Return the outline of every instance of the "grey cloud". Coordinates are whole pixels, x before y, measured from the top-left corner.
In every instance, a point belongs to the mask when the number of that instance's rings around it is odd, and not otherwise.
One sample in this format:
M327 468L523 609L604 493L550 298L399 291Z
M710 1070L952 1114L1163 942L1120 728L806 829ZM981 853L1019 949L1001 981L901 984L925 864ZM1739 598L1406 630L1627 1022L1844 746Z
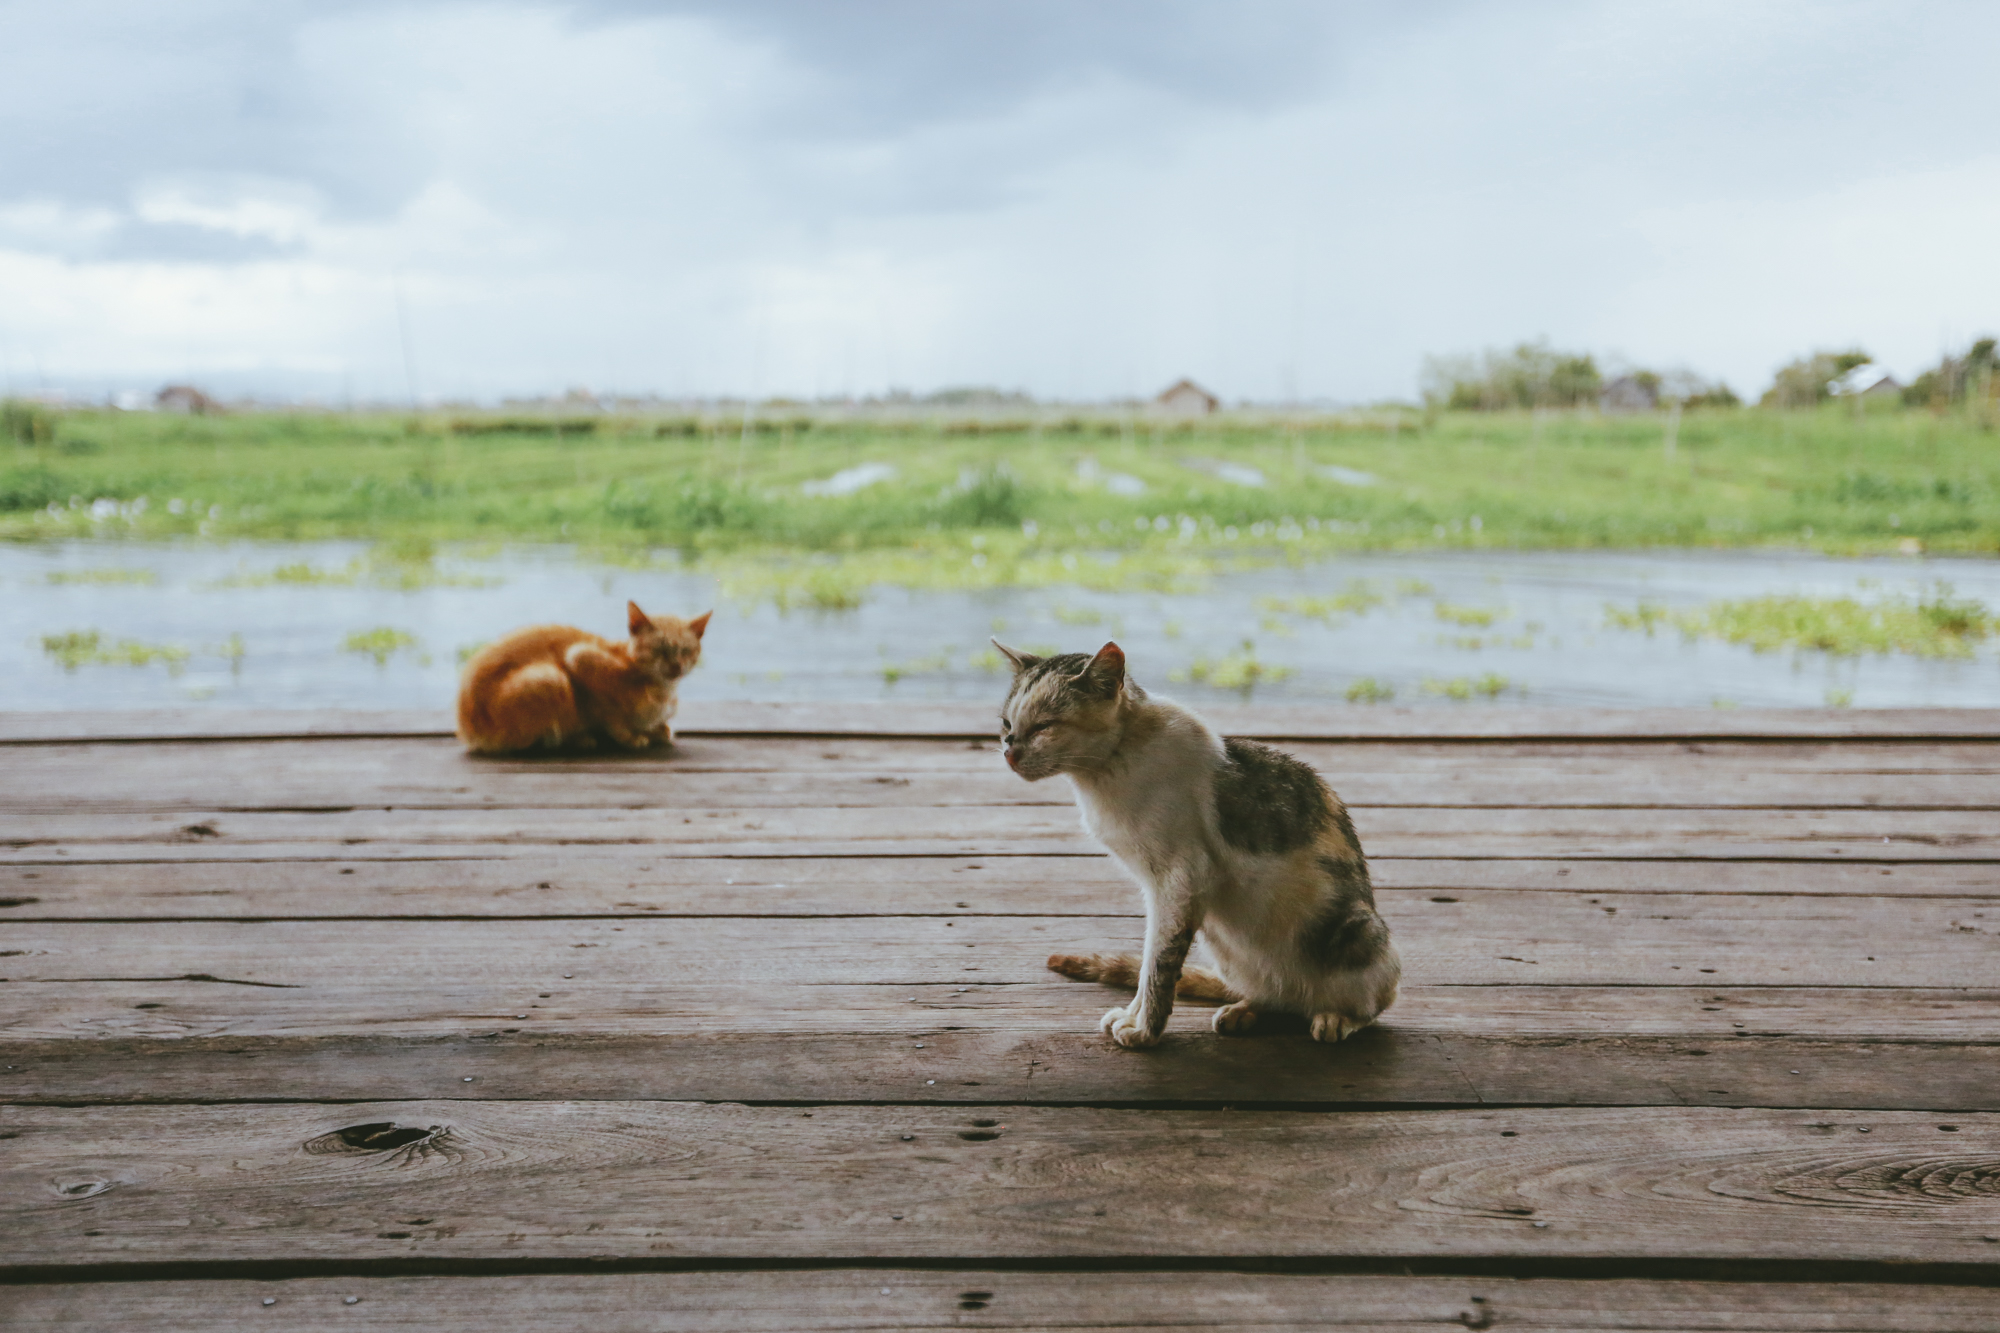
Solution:
M1003 116L1035 98L1108 78L1187 108L1265 109L1312 96L1333 76L1339 54L1374 30L1417 22L1443 5L1382 7L1283 0L1220 5L1190 0L1022 0L1009 4L874 0L837 4L814 0L670 0L666 3L586 0L578 5L515 4L502 12L559 14L584 27L675 17L699 20L738 41L772 48L813 86L754 90L735 134L777 188L824 186L827 208L970 208L1001 200L1026 159L1047 164L1082 146L1050 135L958 147L957 155L919 143L875 179L783 160L776 144L908 140L940 125ZM407 132L406 114L435 90L370 81L369 50L315 54L311 43L330 26L374 19L382 42L395 42L392 24L450 10L442 4L355 3L332 8L291 0L82 1L60 6L17 2L0 5L0 19L17 50L33 50L0 89L0 180L75 205L122 206L138 181L227 172L312 182L336 217L384 217L439 173L434 147ZM1097 126L1142 142L1174 130L1157 125Z
M322 11L296 0L190 0L167 5L101 0L49 5L18 0L0 7L0 25L15 52L33 52L33 59L13 59L0 95L0 186L81 204L122 206L138 181L194 174L239 173L315 181L339 209L379 213L392 207L426 179L429 170L392 131L393 107L371 117L322 100L325 89L306 76L299 59L299 30ZM344 13L377 7L353 4Z
M1422 354L1534 334L1698 362L1726 339L1776 360L1852 317L1819 297L1940 320L1992 286L1973 260L1912 294L1906 273L1953 211L1987 207L1974 177L1992 153L1986 87L1999 20L1990 4L1872 0L1689 0L1670 8L1601 0L1348 5L1326 0L483 0L350 0L0 0L11 63L0 89L0 247L49 254L232 263L284 254L281 245L198 226L200 208L138 210L136 200L190 199L230 226L232 199L294 206L315 260L344 273L405 271L426 365L492 389L575 378L716 387L760 375L806 389L840 374L880 383L992 378L1070 392L1139 391L1151 377L1193 371L1233 393L1276 383L1280 364L1335 394L1394 392ZM1872 215L1827 193L1848 182L1904 176L1932 165L1967 177L1858 253L1798 200ZM297 358L370 357L394 341L389 302L365 292L300 305ZM1845 276L1769 277L1805 245ZM108 335L78 316L74 357L86 364ZM1876 297L1848 271L1904 283ZM1675 291L1715 293L1677 313ZM52 294L50 328L75 303Z
M98 247L93 257L111 260L235 264L281 258L298 253L300 247L283 245L262 237L245 237L185 223L132 223L118 229Z
M588 0L571 10L582 23L667 15L698 16L746 39L768 43L842 90L835 104L817 103L789 129L818 134L892 134L924 123L995 115L1035 97L1095 77L1113 77L1193 104L1265 110L1312 96L1336 76L1341 55L1383 32L1418 27L1463 6L1453 0L1387 5L1311 0L1086 0L1012 0L850 0Z

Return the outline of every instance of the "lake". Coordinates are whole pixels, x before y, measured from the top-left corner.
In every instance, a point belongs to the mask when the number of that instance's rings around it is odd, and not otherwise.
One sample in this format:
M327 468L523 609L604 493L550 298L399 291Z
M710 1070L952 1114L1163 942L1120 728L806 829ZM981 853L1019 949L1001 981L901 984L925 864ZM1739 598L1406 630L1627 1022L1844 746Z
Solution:
M991 633L1016 646L1088 650L1116 637L1141 683L1192 702L1340 703L1364 677L1397 703L1479 708L1515 705L1975 707L2000 704L2000 659L1990 643L1965 660L1778 652L1609 626L1605 607L1695 608L1715 599L1791 593L1872 600L1949 582L1961 596L2000 606L2000 562L1917 558L1845 560L1803 554L1686 552L1465 552L1367 555L1224 575L1199 594L1095 593L1069 587L933 593L880 587L856 610L800 612L729 604L699 569L606 566L559 547L440 556L431 575L383 585L364 570L370 548L354 542L202 544L81 541L0 547L5 708L30 710L183 707L448 708L464 651L523 624L555 620L622 637L626 598L658 611L716 611L703 664L683 686L683 699L834 700L999 700L1004 679L986 641ZM1310 599L1342 598L1315 618Z

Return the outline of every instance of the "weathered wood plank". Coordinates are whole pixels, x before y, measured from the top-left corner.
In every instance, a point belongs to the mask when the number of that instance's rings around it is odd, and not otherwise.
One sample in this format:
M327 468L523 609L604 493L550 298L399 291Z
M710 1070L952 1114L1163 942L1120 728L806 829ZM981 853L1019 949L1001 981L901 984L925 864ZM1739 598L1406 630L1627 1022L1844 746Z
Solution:
M379 1036L400 1039L495 1039L522 1032L535 1041L592 1037L790 1037L855 1033L924 1041L926 1033L1096 1034L1097 1015L1121 1000L1118 991L1053 978L997 983L972 977L925 983L782 985L775 983L692 983L668 977L627 982L558 975L562 988L542 996L535 980L409 982L385 1002L363 986L320 989L318 1003L291 1003L294 993L189 979L96 982L96 1004L73 1030L52 1014L39 1024L0 1030L12 1050L41 1059L65 1041L231 1041ZM1497 1039L1687 1039L1697 1046L1770 1037L1814 1041L1988 1045L2000 1040L2000 990L1883 987L1549 987L1545 985L1407 985L1382 1022L1385 1030L1428 1038L1467 1035ZM1208 1008L1184 1002L1167 1031L1208 1042ZM1286 1037L1291 1030L1273 1023L1271 1037Z
M672 859L603 848L505 860L207 861L0 865L0 921L256 918L811 915L1115 915L1141 912L1137 891L1108 857ZM2000 878L1990 866L1922 863L1877 866L1795 862L1671 862L1402 860L1382 858L1371 869L1378 891L1448 895L1535 889L1589 895L1711 894L2000 899ZM1994 918L1991 907L1975 907L1960 919L1975 926Z
M452 809L540 809L644 806L687 811L732 806L778 809L815 806L928 808L979 805L1067 805L1071 794L1060 784L1031 785L1000 769L978 774L884 771L693 772L631 769L613 776L542 772L494 781L483 774L455 775L449 787L381 774L280 773L260 778L253 765L237 773L219 772L198 790L175 789L170 772L140 777L117 768L116 780L52 781L31 771L15 771L0 790L0 805L14 812L101 811L325 810L347 806ZM1522 772L1506 764L1446 775L1336 775L1336 790L1351 808L1413 807L1710 808L1779 809L1843 808L2000 810L2000 775L1903 775L1720 773L1667 774L1645 769L1616 775ZM198 759L182 756L180 763L200 767Z
M1177 1328L1282 1332L1295 1329L1384 1330L1494 1328L1550 1333L1566 1330L1757 1330L1761 1333L1989 1333L2000 1324L2000 1289L1880 1283L1518 1279L1481 1277L1160 1272L1112 1272L834 1268L796 1271L364 1277L44 1284L0 1288L0 1321L21 1332L126 1333L133 1329L218 1333L248 1328L426 1330L436 1333L489 1333L495 1329L587 1329L594 1333L756 1333L965 1328L1015 1330Z
M0 774L0 803L17 810L326 808L351 805L495 808L641 805L683 809L720 806L1034 804L1068 800L1063 784L1028 785L1006 770L990 746L921 740L806 741L789 739L691 738L667 756L560 758L538 761L474 759L442 740L289 741L23 747ZM1300 745L1293 750L1318 765L1352 806L1399 805L2000 808L2000 745L1959 747L1956 765L1899 744L1866 764L1833 746L1731 746L1726 753L1690 753L1681 746L1654 746L1654 753L1599 754L1596 746L1425 747ZM190 770L205 774L198 789L184 780Z
M642 1102L493 1103L398 1102L337 1106L1 1108L0 1263L11 1265L284 1260L680 1258L1033 1258L1137 1255L1596 1258L1914 1262L1977 1265L2000 1272L2000 1188L2000 1116L1957 1116L1949 1132L1930 1114L1656 1108L1338 1113L1101 1110L1081 1108L762 1108ZM339 1131L383 1123L423 1131L425 1139L387 1150L349 1148Z
M821 1003L849 1006L839 1015L814 1007L814 996L712 987L673 997L662 1009L626 1011L623 1035L589 1035L515 1023L465 1035L409 1035L123 1038L52 1042L0 1041L0 1092L10 1103L104 1104L425 1099L648 1100L768 1103L891 1103L1338 1106L1735 1106L2000 1111L2000 1026L1985 1024L1985 1041L1920 1042L1770 1035L1734 1028L1717 1016L1753 1012L1756 1000L1699 1014L1649 1015L1655 1027L1677 1018L1684 1032L1665 1037L1609 1029L1555 1036L1495 1032L1492 1013L1454 1031L1451 1012L1488 996L1414 994L1410 1012L1333 1048L1311 1042L1296 1021L1252 1037L1222 1038L1206 1031L1207 1011L1178 1012L1167 1041L1142 1055L1116 1049L1095 1030L1106 996L1040 994L1001 1013L920 987L919 999L846 990ZM1957 1011L1995 1008L1991 991L1978 1001L1951 1000ZM678 1018L706 1000L740 1005ZM850 1031L821 1031L842 1018Z
M400 980L386 997L371 976L352 985L326 984L295 990L236 985L199 974L143 980L102 980L43 999L23 1020L0 1029L16 1052L47 1051L66 1041L320 1038L332 1036L491 1037L517 1032L538 1038L881 1034L915 1040L940 1031L1095 1034L1097 1018L1121 993L1040 976L1000 982L970 974L941 981L810 983L693 981L664 975L631 980L574 972L543 983L541 975ZM1651 1037L1742 1040L1759 1037L1969 1045L2000 1041L2000 990L1988 988L1477 985L1426 985L1408 984L1382 1023L1400 1033L1536 1039ZM1177 1008L1168 1031L1208 1039L1209 1009L1185 1003Z
M52 853L106 845L231 845L315 843L350 848L369 844L446 845L618 844L656 848L661 855L938 855L1057 854L1095 851L1069 805L937 807L934 814L895 808L541 809L347 809L330 811L28 812L13 814L1 843L14 852ZM1652 859L2000 860L2000 825L1985 811L1414 809L1358 810L1355 823L1371 856Z
M1201 710L1225 733L1279 739L1579 739L1640 737L1681 740L1733 739L1884 738L1944 740L2000 738L2000 709L1891 709L1875 710L1733 709L1382 708L1330 705L1321 707L1244 706ZM444 712L395 711L181 709L119 712L0 712L0 743L44 743L52 741L319 736L449 736L452 722ZM737 735L988 736L993 729L994 706L890 703L766 703L690 700L684 703L676 726L689 734Z
M253 989L367 987L398 1005L410 991L443 984L532 985L546 991L567 971L593 984L898 984L1041 981L1048 954L1137 947L1139 931L1130 917L1005 917L945 916L443 919L414 924L392 920L159 921L137 930L113 921L11 921L0 926L0 964L9 983L0 990L0 1023L46 1022L104 982L194 975L229 978ZM2000 988L2000 911L1990 899L1904 899L1622 895L1615 903L1564 893L1491 891L1450 901L1424 891L1384 890L1379 902L1395 933L1409 984ZM315 1004L312 995L281 991L257 997L274 1010L287 998ZM411 977L407 954L421 947L423 972Z

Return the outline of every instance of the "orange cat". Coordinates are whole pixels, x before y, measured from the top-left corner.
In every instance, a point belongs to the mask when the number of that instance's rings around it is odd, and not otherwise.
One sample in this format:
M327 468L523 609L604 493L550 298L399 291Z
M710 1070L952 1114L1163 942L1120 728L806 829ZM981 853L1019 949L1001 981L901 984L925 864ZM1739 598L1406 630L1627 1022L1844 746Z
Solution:
M602 740L630 750L671 743L676 684L699 660L702 637L712 612L685 620L675 617L650 618L634 603L628 602L629 642L616 643L568 626L544 625L521 629L482 649L466 667L459 697L457 735L474 752L519 751L539 745L592 748Z

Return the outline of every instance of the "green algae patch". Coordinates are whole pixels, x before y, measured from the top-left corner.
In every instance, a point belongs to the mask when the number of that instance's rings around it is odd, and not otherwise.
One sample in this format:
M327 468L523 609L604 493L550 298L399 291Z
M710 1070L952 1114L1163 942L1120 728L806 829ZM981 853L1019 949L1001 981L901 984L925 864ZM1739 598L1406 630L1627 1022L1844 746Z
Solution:
M342 651L370 657L378 667L385 667L392 656L400 652L416 650L419 643L417 637L405 631L391 627L379 627L373 629L349 633L342 642Z
M125 568L93 568L89 569L52 571L45 576L48 583L56 586L157 585L158 574L153 570Z
M429 543L412 546L391 541L340 568L326 568L307 562L292 562L265 569L242 569L202 585L205 590L217 591L278 587L353 587L365 585L403 591L420 591L435 588L483 588L497 586L503 581L495 577L464 574L440 569Z
M1185 669L1168 673L1170 681L1195 683L1218 689L1239 691L1247 697L1258 683L1282 681L1295 673L1292 667L1264 662L1258 658L1253 640L1245 639L1238 650L1219 658L1199 657Z
M1479 698L1494 699L1513 687L1509 679L1495 673L1487 673L1477 677L1458 677L1447 679L1427 678L1420 683L1424 693L1461 702Z
M1504 616L1504 612L1496 609L1459 606L1440 601L1434 604L1434 614L1440 620L1466 628L1488 628Z
M1252 566L1253 562L1149 549L1125 552L1055 551L1011 533L969 540L926 540L906 549L877 549L841 553L711 554L697 566L717 579L725 596L746 608L768 604L782 611L845 611L860 607L877 587L950 592L1070 586L1087 591L1183 593L1206 590L1221 571ZM1079 625L1093 612L1073 611Z
M1394 686L1373 677L1363 677L1350 684L1345 693L1345 697L1348 703L1370 705L1391 702L1395 696Z
M1932 658L1966 658L2000 627L2000 622L1981 601L1956 597L1948 585L1939 584L1920 596L1897 596L1866 603L1854 598L1786 595L1720 600L1692 611L1674 611L1646 602L1632 608L1607 607L1607 622L1614 627L1653 633L1658 626L1671 625L1689 639L1707 638L1747 646L1756 652L1813 651L1839 656L1903 654Z
M179 673L191 655L190 650L181 646L168 644L152 644L129 638L112 640L95 630L42 635L40 642L44 653L53 659L68 673L87 665L142 667L164 663L172 673Z

